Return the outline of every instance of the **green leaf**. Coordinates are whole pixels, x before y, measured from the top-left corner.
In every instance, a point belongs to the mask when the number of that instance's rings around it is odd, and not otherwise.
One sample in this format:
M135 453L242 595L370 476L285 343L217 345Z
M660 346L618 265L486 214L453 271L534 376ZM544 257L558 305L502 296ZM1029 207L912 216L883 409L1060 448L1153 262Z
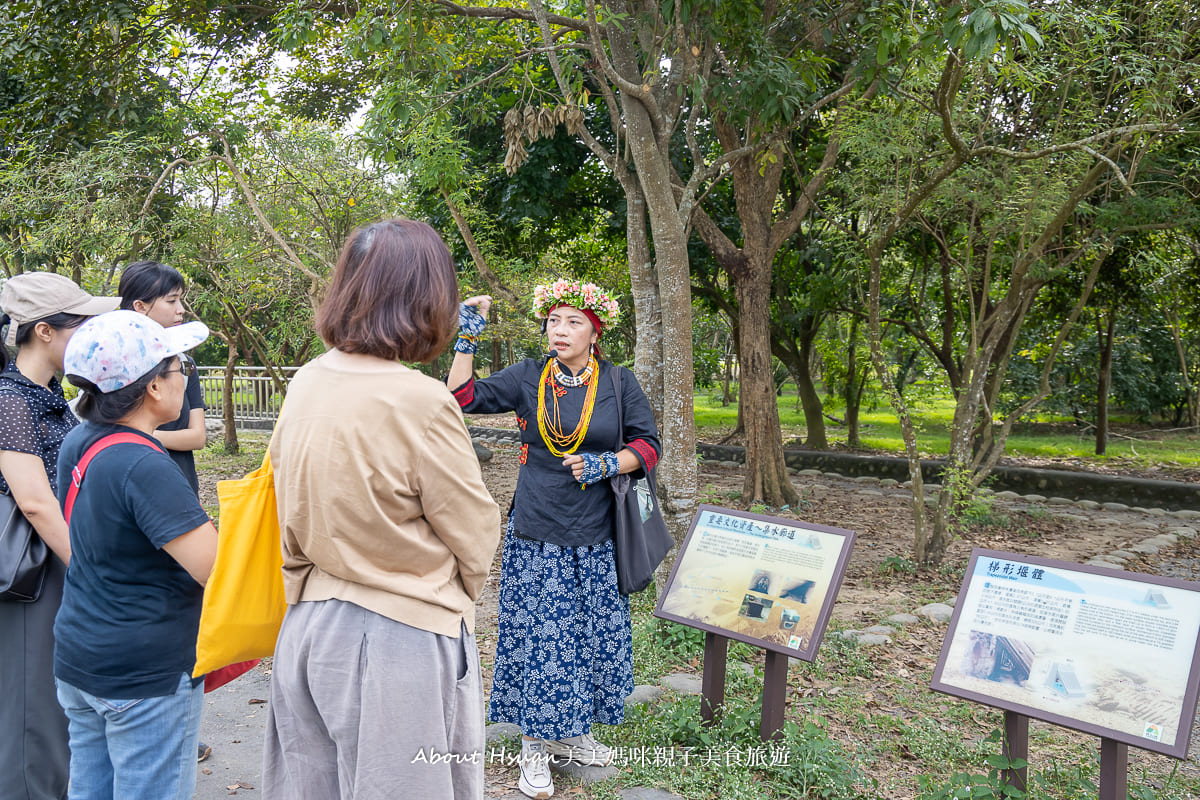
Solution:
M968 60L975 60L979 54L980 38L976 35L970 35L963 46L963 51L964 57Z
M980 55L984 58L990 57L996 50L998 38L998 31L994 28L990 28L984 33L980 49Z

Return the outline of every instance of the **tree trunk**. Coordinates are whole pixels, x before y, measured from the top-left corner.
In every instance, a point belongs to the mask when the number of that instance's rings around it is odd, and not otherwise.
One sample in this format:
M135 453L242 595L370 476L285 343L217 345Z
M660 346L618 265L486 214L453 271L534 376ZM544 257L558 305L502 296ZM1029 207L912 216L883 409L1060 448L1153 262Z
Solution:
M663 322L657 281L649 246L645 202L637 182L631 178L623 178L621 182L626 194L627 256L630 274L636 335L634 349L634 373L650 402L660 431L663 427Z
M238 359L237 330L232 327L226 330L228 346L227 359L224 372L224 379L222 391L222 409L225 428L224 437L224 449L227 454L237 454L240 448L237 433L233 399L235 368Z
M503 343L500 337L493 335L491 343L491 369L493 373L501 371L505 366L503 358ZM489 310L489 324L495 324L498 318L494 304Z
M849 342L847 349L847 376L844 396L845 404L845 420L847 427L847 443L849 447L860 447L859 424L859 416L862 393L862 386L866 381L859 381L857 362L857 340L859 321L858 316L852 316Z
M1176 350L1184 385L1187 419L1188 427L1200 427L1200 394L1193 380L1194 368L1189 370L1187 352L1183 340L1178 310L1174 308L1165 308L1165 315L1169 322L1169 327Z
M83 271L86 263L86 259L84 253L80 251L76 251L72 253L71 264L71 278L78 286L83 286Z
M664 517L676 541L682 543L696 506L698 480L693 393L694 379L689 262L687 234L671 182L669 153L660 148L649 111L639 97L623 93L622 100L629 146L645 202L654 246L655 267L662 320L662 357L663 401L661 438L663 453L659 471L665 490ZM634 26L625 21L608 25L607 32L615 68L629 81L641 87L643 81L633 40L636 33Z
M739 407L745 432L745 454L743 500L747 505L759 501L774 507L795 505L799 498L788 476L784 455L771 359L770 326L769 313L770 303L769 278L765 281L749 279L736 282L735 287L740 317L741 380L739 394Z
M731 390L732 377L735 354L734 348L727 346L724 353L724 376L722 390L722 406L727 406L732 399Z
M1097 383L1097 397L1095 451L1096 455L1105 455L1108 441L1108 397L1111 384L1115 323L1115 306L1107 310L1107 320L1102 331L1098 330L1100 353L1099 373ZM1098 328L1102 320L1097 318Z
M868 315L868 339L872 364L885 393L894 409L900 426L910 473L914 530L913 535L913 557L919 563L936 562L946 549L945 532L935 525L933 531L929 528L927 512L924 502L924 489L921 458L916 440L916 434L911 415L888 366L883 349L880 294L881 290L883 251L889 236L880 236L866 249L869 268L867 297Z
M696 229L732 282L735 291L740 375L739 388L739 427L745 430L745 481L742 501L747 505L760 501L772 506L792 505L799 500L787 474L771 356L774 342L771 333L771 293L774 256L778 248L772 242L769 212L776 197L779 173L773 169L768 176L760 175L753 159L743 158L733 166L734 189L742 225L742 247L737 247L706 214L697 213ZM730 129L718 127L722 132L722 144L728 150L735 148L737 137ZM817 422L823 432L823 419Z
M800 323L800 336L798 342L799 363L795 376L806 422L806 446L813 449L827 449L828 445L824 415L823 404L812 378L811 356L814 342L820 322L811 315L805 314ZM776 425L779 419L776 414Z

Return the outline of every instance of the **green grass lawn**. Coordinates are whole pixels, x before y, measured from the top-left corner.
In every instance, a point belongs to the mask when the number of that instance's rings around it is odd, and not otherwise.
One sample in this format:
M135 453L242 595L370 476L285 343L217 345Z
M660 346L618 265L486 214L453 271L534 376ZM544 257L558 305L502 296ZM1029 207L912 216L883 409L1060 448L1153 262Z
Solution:
M1184 468L1200 468L1200 432L1193 430L1167 433L1142 426L1129 426L1129 420L1116 418L1117 433L1110 433L1106 456L1094 455L1094 436L1092 432L1078 433L1070 418L1041 415L1031 423L1021 422L1007 441L1006 454L1043 458L1078 459L1099 464L1109 463L1134 464L1149 467L1166 465ZM933 396L912 405L921 453L928 456L944 455L949 449L949 432L955 406L949 396ZM873 408L864 407L860 415L860 439L862 447L897 454L904 452L900 426L890 406L882 404ZM737 418L737 401L722 406L715 390L700 389L693 396L698 437L707 441L718 439L734 429ZM789 384L777 399L784 441L802 440L806 434L804 415L797 405L794 387ZM847 427L826 419L826 435L833 445L846 445ZM842 416L839 409L833 416Z

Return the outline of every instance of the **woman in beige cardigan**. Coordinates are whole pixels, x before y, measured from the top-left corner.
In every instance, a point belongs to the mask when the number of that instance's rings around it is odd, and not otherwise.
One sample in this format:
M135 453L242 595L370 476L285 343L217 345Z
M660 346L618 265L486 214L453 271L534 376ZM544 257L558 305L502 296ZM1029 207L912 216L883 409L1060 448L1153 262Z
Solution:
M431 360L444 350L457 328L457 288L451 255L435 230L423 223L396 218L356 230L340 256L327 297L317 313L317 330L331 349L299 370L291 386L270 447L278 499L288 608L276 648L264 760L264 797L290 800L400 797L481 798L483 766L482 680L474 635L474 610L499 540L499 513L484 484L460 408L444 384L400 363Z

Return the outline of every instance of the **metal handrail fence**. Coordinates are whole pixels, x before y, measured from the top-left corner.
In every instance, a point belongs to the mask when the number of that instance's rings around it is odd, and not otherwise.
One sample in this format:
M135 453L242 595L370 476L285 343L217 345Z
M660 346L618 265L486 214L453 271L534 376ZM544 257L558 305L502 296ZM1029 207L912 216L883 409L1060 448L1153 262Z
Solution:
M234 369L232 395L235 424L239 427L271 427L276 419L283 399L267 369L259 366L239 366ZM225 378L225 366L197 366L208 415L220 419L223 413ZM298 367L283 367L278 369L284 376L285 381L290 381Z

